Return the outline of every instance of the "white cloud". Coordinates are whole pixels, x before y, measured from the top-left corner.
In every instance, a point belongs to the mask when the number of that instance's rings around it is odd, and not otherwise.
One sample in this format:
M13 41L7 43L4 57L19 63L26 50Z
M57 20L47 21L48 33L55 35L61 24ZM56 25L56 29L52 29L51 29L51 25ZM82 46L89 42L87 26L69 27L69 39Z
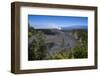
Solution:
M33 25L35 29L60 29L62 28L57 25L53 23L48 24L46 25L47 24L43 25Z

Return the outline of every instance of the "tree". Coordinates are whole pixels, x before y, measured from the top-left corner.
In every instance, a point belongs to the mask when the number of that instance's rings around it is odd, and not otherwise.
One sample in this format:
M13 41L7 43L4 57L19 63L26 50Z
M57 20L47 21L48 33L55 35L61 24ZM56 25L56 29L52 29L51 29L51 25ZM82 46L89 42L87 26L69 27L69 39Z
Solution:
M35 31L34 27L30 26L30 24L28 24L28 36L29 38L36 33L36 29Z
M88 49L87 44L88 40L87 42L88 37L87 34L87 30L77 30L76 32L78 36L78 39L81 40L79 44L74 48L73 47L73 52L74 58L87 58L88 53L87 50L88 50L87 47Z
M36 37L35 41L34 39L31 45L29 45L29 50L28 48L29 52L29 60L41 60L45 58L46 56L46 49L45 36L42 32L38 31L34 36Z
M73 49L74 51L73 52L74 58L87 58L87 45L86 47L85 43L83 43L77 46Z

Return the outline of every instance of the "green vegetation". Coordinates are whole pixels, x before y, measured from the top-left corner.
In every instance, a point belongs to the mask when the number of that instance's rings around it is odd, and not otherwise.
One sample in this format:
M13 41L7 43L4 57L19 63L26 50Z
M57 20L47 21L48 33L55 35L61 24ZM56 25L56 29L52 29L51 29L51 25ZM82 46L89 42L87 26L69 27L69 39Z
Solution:
M83 58L87 58L87 50L86 45L82 44L77 46L71 50L69 50L65 49L53 56L51 56L47 59L70 59ZM63 51L64 51L64 52L63 53ZM70 52L67 52L68 51Z
M77 46L73 49L74 54L73 52L74 55L74 58L87 58L87 49L86 45L82 44L81 44Z
M33 41L31 45L30 44L28 48L28 52L29 58L27 59L32 60L41 60L45 58L46 54L45 55L46 46L45 41L45 37L43 33L39 31L36 31L32 28L31 29L35 31L32 31L31 30L32 36L33 34L36 38L37 39ZM29 32L29 34L30 34L30 33Z
M28 24L28 35L29 39L32 35L36 34L36 30L31 26Z
M88 48L87 46L89 45L87 45L88 41L87 38L88 40L87 30L79 30L81 31L77 31L78 38L81 40L80 44L77 45L73 50L74 54L74 58L87 58L88 50L87 52Z
M72 53L71 52L67 52L66 53L67 49L63 49L63 50L55 55L51 56L50 55L48 59L72 59L73 57L72 58Z
M68 49L64 49L60 52L53 56L50 56L49 59L70 59L83 58L87 58L88 56L87 57L88 54L87 49L88 51L87 42L87 31L85 30L77 30L73 32L76 33L77 33L78 37L78 40L82 39L81 40L81 41L76 47ZM63 40L62 43L61 47L63 48L64 44Z
M32 27L29 25L28 26L28 38L32 37L33 36L37 39L34 39L30 45L27 46L29 46L28 49L28 60L37 60L52 59L72 59L83 58L87 58L88 53L87 49L88 51L87 42L88 42L87 38L88 40L87 36L88 38L87 31L88 30L73 30L71 31L73 34L76 33L78 38L77 41L78 39L79 43L76 47L67 49L66 49L62 46L66 46L64 44L64 39L62 39L61 47L62 49L61 51L54 55L50 55L49 57L49 54L47 58L46 55L47 57L47 50L46 52L47 47L51 47L55 45L52 43L47 44L45 41L45 37L46 39L45 34L46 33L53 35L52 31L51 34L49 31L51 30L46 30L42 31L40 30L36 30Z

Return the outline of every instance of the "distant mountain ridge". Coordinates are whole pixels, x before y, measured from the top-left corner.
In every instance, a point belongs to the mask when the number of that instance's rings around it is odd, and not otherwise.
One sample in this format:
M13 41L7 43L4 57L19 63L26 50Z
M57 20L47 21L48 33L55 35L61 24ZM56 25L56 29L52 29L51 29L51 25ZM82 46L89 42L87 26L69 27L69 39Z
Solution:
M55 26L51 25L52 26L48 25L42 25L40 26L39 24L39 27L37 27L38 25L33 28L35 29L47 30L46 29L50 30L54 29L52 30L71 30L84 29L88 29L88 26L84 25L75 25L62 27Z
M72 30L83 29L88 29L88 27L86 26L72 26L68 27L61 27L61 30Z

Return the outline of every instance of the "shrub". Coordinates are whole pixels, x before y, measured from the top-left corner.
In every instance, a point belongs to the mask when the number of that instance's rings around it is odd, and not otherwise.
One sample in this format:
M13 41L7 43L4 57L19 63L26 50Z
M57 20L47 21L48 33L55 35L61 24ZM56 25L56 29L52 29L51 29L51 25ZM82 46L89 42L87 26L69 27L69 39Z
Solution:
M73 52L74 58L87 58L87 49L86 45L82 44L77 46L73 49Z

